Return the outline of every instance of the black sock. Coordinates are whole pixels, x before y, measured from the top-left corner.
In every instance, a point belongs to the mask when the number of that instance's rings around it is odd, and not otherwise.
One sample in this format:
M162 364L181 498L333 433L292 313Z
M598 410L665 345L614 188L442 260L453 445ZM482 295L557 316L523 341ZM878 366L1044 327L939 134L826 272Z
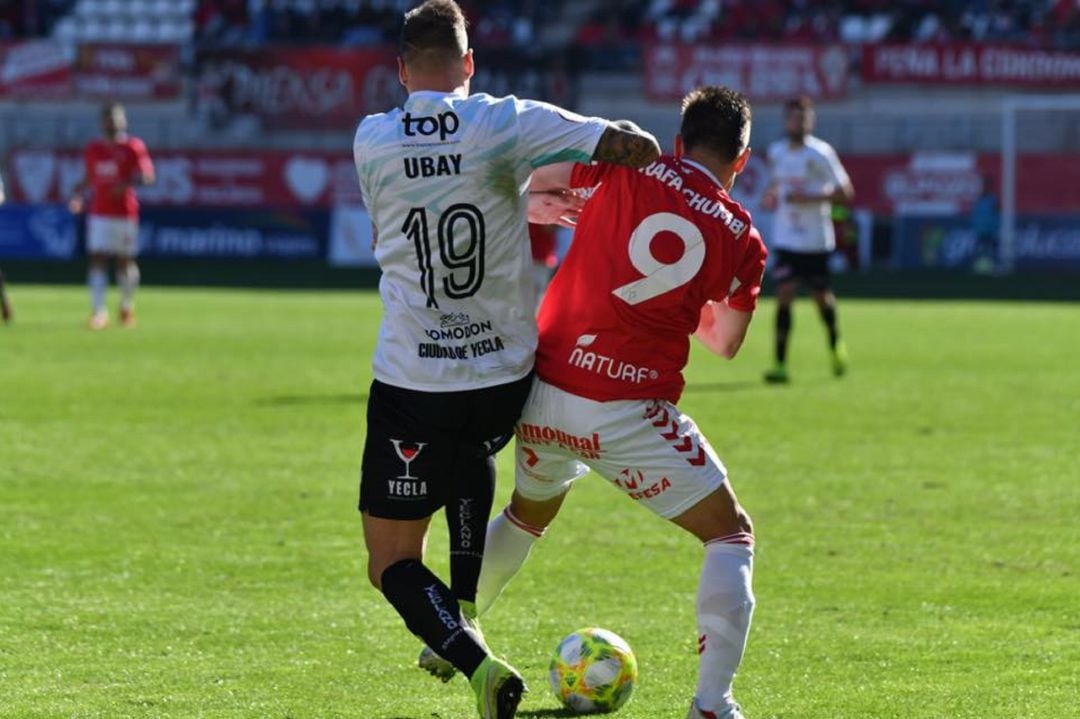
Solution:
M446 585L418 560L410 559L394 563L383 572L381 580L383 593L402 617L408 629L425 641L427 645L470 678L487 656L487 652L464 626L459 605Z
M475 603L478 579L480 574L488 521L490 517L494 496L495 468L493 457L488 456L476 456L458 463L455 475L460 486L470 490L447 502L446 513L450 543L450 563L451 585L454 597L459 601Z
M828 332L830 348L835 349L839 338L835 305L831 304L827 304L819 307L821 317L827 328Z
M790 305L780 305L777 310L776 323L776 346L775 351L777 364L785 364L788 339L792 324L792 317Z

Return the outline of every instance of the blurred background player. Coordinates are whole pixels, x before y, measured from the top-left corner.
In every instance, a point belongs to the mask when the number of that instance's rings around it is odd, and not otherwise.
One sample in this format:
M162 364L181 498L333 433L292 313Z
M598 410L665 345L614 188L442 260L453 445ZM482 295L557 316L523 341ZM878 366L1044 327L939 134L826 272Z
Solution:
M6 324L10 323L13 318L13 313L7 293L5 279L2 270L0 270L0 318ZM6 195L2 177L0 175L0 206L6 201Z
M836 245L832 216L832 203L849 202L854 198L853 186L834 149L827 143L812 135L815 119L813 104L807 96L788 100L784 108L785 139L774 142L767 148L771 182L762 201L763 207L776 210L770 241L774 261L772 275L777 287L777 311L775 337L775 366L765 374L766 381L774 383L788 382L787 355L792 323L791 307L801 284L808 286L827 330L833 371L836 376L842 376L847 368L847 350L839 335L835 297L831 288L829 258Z
M536 334L524 196L535 167L571 159L600 159L641 167L660 155L656 139L646 133L623 130L599 118L586 118L545 103L468 93L475 66L461 9L453 0L430 0L406 13L400 39L399 79L410 95L398 109L364 118L355 135L354 157L361 190L372 220L384 313L373 361L359 501L368 556L368 576L416 636L470 680L482 719L511 719L525 689L521 675L489 651L474 621L476 586L483 556L485 530L494 498L494 454L509 440L531 386ZM444 508L450 530L450 587L423 563L430 516Z
M114 259L116 280L121 292L119 316L122 325L129 328L135 324L134 299L141 275L135 258L138 252L138 217L139 207L135 187L153 184L155 178L153 164L143 141L127 133L127 120L123 105L112 103L103 108L101 117L103 137L89 142L84 152L85 176L74 188L68 207L75 214L83 213L85 205L84 193L89 187L91 196L86 228L89 261L88 280L92 311L88 326L96 330L106 328L109 320L105 296L108 283L107 264L110 257Z
M728 480L727 471L695 423L675 406L685 386L683 375L693 333L714 352L730 359L739 351L755 309L767 252L747 213L727 195L749 158L750 106L745 97L724 87L705 87L686 96L675 156L664 156L640 172L607 165L557 165L537 171L533 188L597 187L581 214L575 240L541 304L536 382L517 429L516 486L510 505L489 524L486 551L477 599L477 610L484 613L526 560L533 545L556 515L573 483L591 468L634 499L704 542L705 556L697 599L699 675L689 719L742 719L742 714L732 695L732 683L744 651L754 605L752 589L753 529Z

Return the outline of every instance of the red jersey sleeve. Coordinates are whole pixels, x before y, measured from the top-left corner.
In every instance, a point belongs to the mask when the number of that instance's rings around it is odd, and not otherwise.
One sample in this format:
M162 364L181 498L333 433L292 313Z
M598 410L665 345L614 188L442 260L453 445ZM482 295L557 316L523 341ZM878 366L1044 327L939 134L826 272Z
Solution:
M594 163L588 164L575 164L571 172L570 185L571 189L584 188L593 188L600 184L617 166L612 165L605 163Z
M740 265L734 276L737 284L727 297L728 305L733 309L745 312L754 312L759 297L767 256L767 251L761 236L756 228L751 227L747 237L748 244Z
M131 144L132 149L135 155L135 168L144 178L153 175L154 169L149 153L144 142L136 138L133 138Z

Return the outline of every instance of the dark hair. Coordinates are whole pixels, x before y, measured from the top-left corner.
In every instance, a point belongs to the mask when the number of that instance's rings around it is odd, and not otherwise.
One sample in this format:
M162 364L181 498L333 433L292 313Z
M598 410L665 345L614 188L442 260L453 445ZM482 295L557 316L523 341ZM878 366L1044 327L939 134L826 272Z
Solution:
M791 98L785 102L784 106L785 112L796 110L811 111L814 109L813 103L810 97L806 95L801 95L796 97Z
M714 152L727 162L735 161L748 145L752 115L749 101L743 94L728 88L719 86L703 86L692 91L682 100L682 118L680 132L686 151L698 147L704 147Z
M438 65L460 58L468 51L467 21L463 12L454 0L428 0L422 4L406 13L400 39L400 52L407 64Z
M111 116L115 112L125 113L125 107L119 102L112 101L106 103L101 106L101 117Z

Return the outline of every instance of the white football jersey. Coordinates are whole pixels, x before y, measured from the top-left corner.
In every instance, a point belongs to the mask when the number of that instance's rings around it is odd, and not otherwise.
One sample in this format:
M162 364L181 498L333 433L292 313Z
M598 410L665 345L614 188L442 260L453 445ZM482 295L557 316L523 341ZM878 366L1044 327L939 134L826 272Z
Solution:
M469 96L425 91L410 94L403 106L387 113L368 116L359 125L354 142L354 156L362 193L376 232L375 257L381 269L380 292L385 310L373 362L375 379L394 386L425 391L459 391L508 383L526 376L533 366L537 335L527 223L527 190L533 169L552 162L589 162L608 123L600 118L586 118L545 103L477 94Z
M836 188L849 182L847 173L840 162L834 149L827 143L813 136L807 136L803 145L793 147L787 139L774 142L768 147L768 158L772 179L777 185L779 202L772 230L771 245L775 248L808 253L828 252L835 248L835 236L831 216L832 203L827 201L811 203L789 203L786 199L787 194L794 191L816 194L833 192Z

